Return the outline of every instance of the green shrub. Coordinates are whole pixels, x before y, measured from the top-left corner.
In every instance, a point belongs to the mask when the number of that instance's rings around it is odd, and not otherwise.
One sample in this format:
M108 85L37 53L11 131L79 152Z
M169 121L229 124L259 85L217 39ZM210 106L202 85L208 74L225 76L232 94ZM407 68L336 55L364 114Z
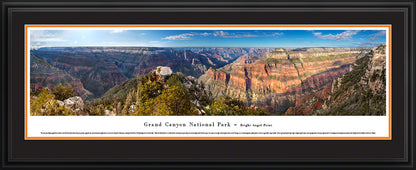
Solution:
M233 99L229 97L225 97L223 98L218 98L214 100L212 104L205 108L206 114L206 115L211 116L220 115L218 116L235 115L269 115L270 113L258 108L256 109L244 106L244 102L243 102L236 99Z
M58 85L54 87L52 92L54 95L56 100L64 100L69 98L72 97L76 96L76 94L72 88L71 86L63 86L61 83L59 84Z

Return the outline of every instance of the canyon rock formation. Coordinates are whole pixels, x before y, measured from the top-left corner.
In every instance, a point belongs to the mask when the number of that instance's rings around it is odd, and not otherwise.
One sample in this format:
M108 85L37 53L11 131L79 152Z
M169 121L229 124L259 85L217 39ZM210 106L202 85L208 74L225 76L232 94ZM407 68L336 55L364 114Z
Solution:
M298 97L311 93L316 92L335 79L343 75L351 70L351 64L369 52L370 48L303 48L290 50L279 48L269 52L247 54L239 58L234 62L219 69L209 69L206 74L202 75L199 79L200 82L205 83L208 90L216 97L224 95L239 99L253 105L263 107L276 113L284 113L290 106L294 106Z
M172 48L140 47L46 47L30 51L34 55L41 61L57 69L55 72L66 72L74 81L69 81L62 84L69 84L81 95L83 88L88 89L90 98L95 98L99 97L111 88L127 80L147 73L159 66L163 66L170 67L173 72L181 72L187 75L198 77L206 72L210 67L215 68L219 68L233 61L244 54L264 52L272 50L267 48ZM53 86L56 84L46 81L38 80L34 82L32 89ZM58 79L57 74L51 75L47 79ZM41 71L35 74L43 74Z

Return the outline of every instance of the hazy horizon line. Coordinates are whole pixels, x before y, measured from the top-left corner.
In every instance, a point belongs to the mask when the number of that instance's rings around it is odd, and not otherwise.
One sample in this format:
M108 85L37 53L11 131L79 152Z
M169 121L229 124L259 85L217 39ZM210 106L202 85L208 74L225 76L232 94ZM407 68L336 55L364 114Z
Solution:
M347 46L343 47L335 46L316 46L298 47L206 47L190 46L172 47L153 46L51 46L35 47L31 47L31 49L34 48L40 49L41 48L55 48L74 47L114 47L131 47L150 48L368 48L380 46L378 45L376 46L361 47L357 46ZM382 45L386 43L383 43L379 45Z

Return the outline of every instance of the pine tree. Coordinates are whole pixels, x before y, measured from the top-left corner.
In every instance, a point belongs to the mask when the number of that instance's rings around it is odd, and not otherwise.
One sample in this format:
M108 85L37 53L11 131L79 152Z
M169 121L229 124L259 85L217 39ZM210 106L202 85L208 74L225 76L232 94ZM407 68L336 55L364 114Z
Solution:
M157 114L162 115L197 115L197 111L194 109L193 105L190 101L189 96L186 90L177 86L172 86L164 91L156 100L157 106L158 111Z
M76 96L76 94L72 88L71 86L63 86L60 82L59 85L54 87L53 91L51 92L55 95L55 99L60 100L64 100L71 97Z

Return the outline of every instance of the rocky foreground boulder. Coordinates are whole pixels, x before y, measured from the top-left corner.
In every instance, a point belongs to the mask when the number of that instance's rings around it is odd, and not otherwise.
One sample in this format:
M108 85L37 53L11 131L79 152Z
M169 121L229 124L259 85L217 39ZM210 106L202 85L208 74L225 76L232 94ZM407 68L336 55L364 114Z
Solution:
M57 100L58 104L65 107L65 108L69 109L74 112L78 114L76 115L88 115L88 113L84 111L84 102L82 98L78 96L76 96L69 98L64 100L64 101Z
M173 72L172 71L170 67L158 66L155 70L155 74L160 77L162 78L160 79L165 79L170 76L171 76Z

